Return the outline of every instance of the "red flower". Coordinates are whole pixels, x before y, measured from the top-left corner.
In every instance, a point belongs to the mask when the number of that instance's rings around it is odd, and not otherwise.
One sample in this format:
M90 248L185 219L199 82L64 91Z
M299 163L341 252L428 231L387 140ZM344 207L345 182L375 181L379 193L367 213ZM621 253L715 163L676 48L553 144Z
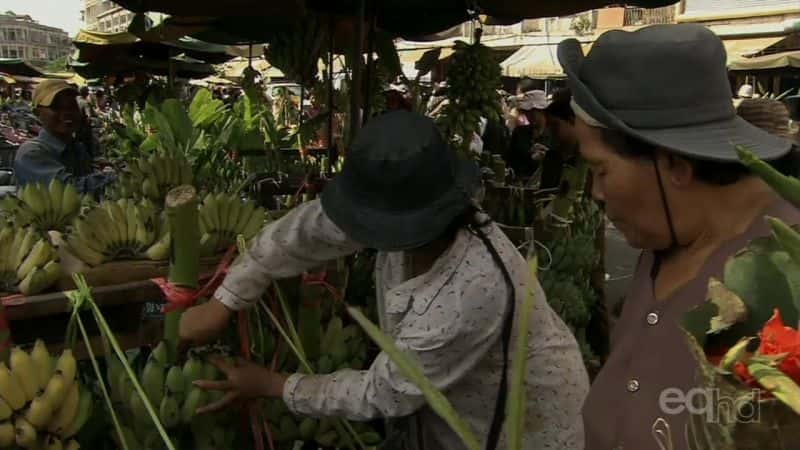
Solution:
M783 324L779 310L775 309L773 316L767 322L760 333L760 345L756 354L765 355L786 355L777 366L781 371L800 385L800 332ZM754 382L747 369L746 365L740 362L734 366L734 373L745 382L749 384Z

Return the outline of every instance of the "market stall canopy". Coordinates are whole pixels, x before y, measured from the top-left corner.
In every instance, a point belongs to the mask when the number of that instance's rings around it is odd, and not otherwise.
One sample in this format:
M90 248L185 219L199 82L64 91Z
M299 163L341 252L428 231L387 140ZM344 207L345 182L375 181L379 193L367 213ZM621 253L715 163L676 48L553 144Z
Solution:
M89 62L96 60L112 58L122 53L133 56L157 59L166 59L177 54L184 54L192 58L211 64L218 64L229 60L237 55L231 53L226 46L205 42L189 37L183 37L173 41L153 42L147 42L128 32L112 33L104 33L81 30L73 40L74 47L78 48L80 61Z
M79 86L83 86L87 84L87 80L76 73L72 72L48 72L43 75L47 78L52 78L65 80L69 83Z
M360 0L341 0L337 1L323 0L231 0L223 2L208 0L117 0L118 5L135 12L156 11L174 16L193 17L235 17L260 26L262 30L282 23L288 18L301 16L307 10L351 17L357 14ZM369 7L374 8L379 28L401 36L419 36L443 31L469 19L469 15L463 0L382 0L371 2ZM563 16L620 3L620 0L544 0L540 1L518 0L475 0L479 12L507 23L528 18ZM652 8L673 4L676 0L627 0L628 5ZM250 26L244 25L235 35L245 35Z
M728 66L729 70L734 71L748 71L791 68L800 68L800 50L795 51L784 52L749 58L739 58L730 62Z
M17 82L14 78L9 75L2 73L0 73L0 83L10 84L14 84Z
M546 43L548 44L532 45L523 46L500 64L503 71L503 76L516 77L520 78L525 77L535 79L540 79L561 78L566 77L558 60L557 53L558 43ZM587 42L582 44L583 50L585 55L591 48L591 43Z
M722 39L727 53L729 64L735 60L760 53L785 39L785 36L775 36L771 37L752 38L732 39Z
M223 64L221 70L223 78L234 81L241 81L243 77L245 69L251 64L253 69L260 73L263 77L272 78L282 78L285 76L281 71L274 67L262 57L258 57L253 59L251 63L246 58L238 58Z
M236 84L233 81L214 75L201 79L198 79L189 81L189 84L197 86L219 85L228 86L232 86Z
M13 58L0 58L0 71L11 76L35 77L39 77L43 76L43 72L25 61L21 59Z
M110 75L122 76L141 72L152 75L169 76L171 64L176 77L190 79L206 77L217 73L211 64L183 61L179 58L157 60L146 58L137 58L124 55L111 61L105 62L101 61L87 62L75 61L69 66L85 79L100 78Z

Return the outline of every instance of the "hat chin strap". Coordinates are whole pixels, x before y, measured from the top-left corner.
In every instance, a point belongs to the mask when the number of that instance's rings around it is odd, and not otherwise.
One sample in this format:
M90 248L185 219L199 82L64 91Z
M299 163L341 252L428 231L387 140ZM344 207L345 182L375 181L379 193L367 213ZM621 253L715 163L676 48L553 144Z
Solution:
M655 252L655 258L651 273L651 277L654 281L661 264L661 255L679 246L671 214L658 163L655 151L652 156L652 160L656 173L660 196L661 198L670 234L671 241L670 245L667 249Z

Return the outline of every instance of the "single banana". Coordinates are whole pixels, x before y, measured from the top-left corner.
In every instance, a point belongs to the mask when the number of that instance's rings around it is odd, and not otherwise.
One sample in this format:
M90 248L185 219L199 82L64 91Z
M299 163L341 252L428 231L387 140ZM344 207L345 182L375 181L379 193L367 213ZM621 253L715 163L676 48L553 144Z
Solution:
M258 207L254 211L249 220L240 233L248 240L260 232L264 225L265 220L266 216L264 208Z
M233 233L241 233L245 228L256 209L255 202L249 200L244 202L236 219L235 224L232 228Z
M60 278L61 274L61 268L60 259L56 259L48 262L41 268L44 273L44 288L48 287L54 283Z
M163 364L153 358L151 358L146 364L142 372L141 379L142 386L152 405L159 405L163 396L165 377Z
M71 387L72 383L67 381L63 375L59 373L55 373L49 380L42 395L40 396L47 398L49 402L55 405L58 405L62 404L68 392Z
M116 236L120 242L124 242L127 238L127 227L125 211L121 208L118 202L110 201L106 201L102 203L102 207L105 209L109 216L110 221L116 226Z
M47 429L52 433L59 433L65 430L70 426L77 416L79 411L81 396L81 390L79 387L80 383L76 382L72 384L63 402L47 424Z
M193 386L189 391L182 406L181 413L181 419L184 424L190 424L195 415L197 410L206 404L207 400L207 392L201 389Z
M193 387L192 383L197 380L202 379L203 363L200 359L190 356L184 364L182 371L184 382L184 392L188 393Z
M172 366L167 372L165 380L165 385L167 394L184 394L186 385L181 367L177 366Z
M41 339L37 339L32 350L30 355L34 365L34 369L37 376L38 390L44 390L54 370L53 361L44 341Z
M99 253L104 253L105 249L105 246L102 239L98 236L98 232L102 229L92 227L88 224L86 216L84 216L74 221L73 230L87 246L89 248L93 251Z
M9 421L5 421L0 423L0 448L6 448L10 447L15 444L15 429L13 424Z
M227 224L229 220L228 215L229 210L232 203L226 194L221 192L216 194L217 212L218 216L217 218L217 222L219 225L219 230L223 232L228 232Z
M66 242L70 252L76 257L90 266L97 266L106 261L106 257L103 253L99 253L91 249L88 243L77 235L71 234L66 236Z
M17 417L14 422L15 432L15 442L20 447L28 449L34 449L38 443L38 438L36 429L25 419L21 417Z
M26 402L24 391L20 383L14 375L8 368L4 362L0 362L0 395L8 404L13 409L17 411L23 408Z
M94 400L91 393L88 389L81 389L77 412L72 421L65 429L61 430L60 434L63 439L67 439L77 434L86 423L92 415L94 404Z
M160 193L158 188L158 184L151 175L144 179L142 186L142 191L145 196L151 199L159 200L160 196Z
M232 196L230 196L227 201L227 208L223 222L223 229L227 232L235 235L235 228L238 217L243 206L244 206L241 200Z
M218 208L216 197L213 193L208 193L204 198L202 205L200 209L200 214L204 216L207 223L207 229L211 232L220 230L220 226Z
M171 242L170 233L165 233L161 238L150 246L145 252L145 258L155 261L165 260L169 258Z
M21 280L36 267L41 267L50 259L53 253L53 250L49 243L46 239L39 239L29 254L18 268L17 271L17 275Z
M164 426L168 428L174 427L180 424L181 420L181 408L175 396L168 394L162 398L159 410L159 416Z
M127 237L126 241L135 243L136 239L138 223L136 211L136 205L131 201L126 201L124 208L126 216L125 218L127 225Z
M146 423L150 419L145 405L143 400L137 391L134 390L131 395L128 401L128 408L130 409L131 413L135 420L142 423Z
M0 421L3 421L8 419L12 416L13 412L12 408L10 406L5 400L1 399L0 400Z
M31 211L35 217L41 217L46 214L48 207L47 200L44 196L40 188L40 184L32 184L28 183L20 191L20 198L27 206Z
M16 270L23 262L29 254L37 240L37 234L32 227L27 227L21 237L20 243L16 253L12 267Z
M50 401L48 397L42 396L38 396L32 400L25 414L25 419L37 429L44 429L50 421L53 416L55 404Z
M71 349L64 349L56 363L55 373L62 375L70 386L75 379L77 374L77 362Z
M43 450L63 450L64 448L62 441L58 437L51 435L47 436Z
M39 381L36 367L30 354L18 347L13 347L11 351L9 359L10 368L12 373L19 381L25 394L27 401L31 401L35 399L39 390Z
M62 193L61 208L65 215L66 216L74 214L79 210L81 202L81 198L77 191L76 187L71 183L67 183L63 188Z
M63 197L64 185L57 179L53 177L48 186L48 195L50 199L50 204L54 220L59 221L69 215L64 212L62 203Z

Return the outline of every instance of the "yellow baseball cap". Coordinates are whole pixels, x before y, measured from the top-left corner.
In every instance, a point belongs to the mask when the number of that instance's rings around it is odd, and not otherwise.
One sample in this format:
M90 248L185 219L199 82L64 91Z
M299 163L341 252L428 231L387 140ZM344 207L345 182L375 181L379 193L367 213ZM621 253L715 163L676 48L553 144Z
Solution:
M33 105L34 108L41 106L49 107L58 93L68 90L74 91L77 96L77 90L71 85L63 80L49 79L40 82L34 89L32 97Z

